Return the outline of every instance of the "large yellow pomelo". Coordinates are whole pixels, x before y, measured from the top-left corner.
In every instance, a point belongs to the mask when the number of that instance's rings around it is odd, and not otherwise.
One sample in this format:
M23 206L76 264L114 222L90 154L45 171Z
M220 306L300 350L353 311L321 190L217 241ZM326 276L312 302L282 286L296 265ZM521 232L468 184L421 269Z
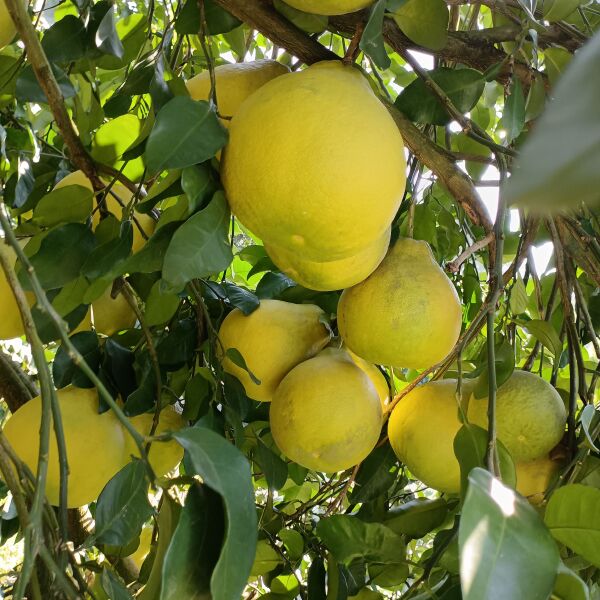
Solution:
M321 321L324 316L323 312L318 306L307 304L296 304L275 300L263 300L255 311L246 317L238 308L228 314L221 324L217 349L225 371L237 377L243 385L248 396L258 401L269 402L279 384L288 372L299 363L313 356L329 342L330 334L327 328ZM235 348L240 352L248 368L261 384L256 384L247 372L233 362L229 357L224 355L229 348Z
M24 335L24 327L15 297L1 266L0 267L0 340L12 339ZM17 259L16 254L12 247L5 244L4 240L0 239L0 243L4 244L3 251L14 266Z
M462 424L459 418L459 408L456 396L457 380L447 379L431 382L416 388L403 397L392 411L388 426L388 434L393 450L414 476L430 487L446 493L460 493L460 468L454 452L454 439Z
M566 412L564 404L559 394L554 387L537 375L524 371L517 370L498 390L496 400L496 415L497 435L509 451L515 463L530 461L545 455L559 442L564 433L566 421ZM468 420L487 429L487 398L477 399L471 394L468 410Z
M136 316L123 294L119 294L113 299L111 295L111 288L109 287L99 298L93 301L91 307L92 321L97 332L110 336L119 331L133 327L136 321Z
M440 361L450 352L457 340L461 329L462 315L460 302L454 286L434 259L429 246L424 242L405 238L397 241L379 266L366 280L343 292L338 307L338 327L345 344L355 353L372 363L405 368L427 368Z
M239 107L249 96L270 80L290 71L286 66L274 60L265 59L246 63L236 63L217 66L214 71L216 87L217 104L220 115L224 117L232 117L236 114ZM186 82L187 88L193 100L208 100L211 86L209 70L200 73ZM224 119L224 125L229 126L229 119Z
M96 500L105 485L122 467L125 442L123 431L117 419L111 411L98 415L98 395L96 389L83 389L70 386L57 391L61 412L70 474L68 480L68 507L76 507L84 505ZM37 467L41 413L41 397L35 397L16 411L7 422L4 428L5 434L18 455L35 474ZM50 439L46 493L50 504L59 505L60 472L56 439L52 429Z
M182 447L173 439L166 442L153 442L150 447L149 460L153 470L158 477L163 476L174 469L182 460L184 452ZM172 407L168 406L161 411L155 435L159 435L163 433L176 431L185 427L185 421ZM130 421L138 432L145 436L149 436L152 426L154 414L146 413L134 417L130 417ZM125 454L127 463L132 456L139 457L139 452L132 437L125 431Z
M375 1L373 0L284 0L287 4L299 10L310 13L324 15L336 15L345 14L357 11L369 6Z
M4 0L0 0L0 50L12 41L16 33L16 29L7 8Z
M379 240L349 257L331 261L312 261L304 258L298 252L265 243L265 249L277 267L305 288L321 291L337 290L350 287L362 281L372 273L382 261L388 249L391 231L389 228Z
M380 399L373 383L363 370L354 363L347 353L341 351L337 353L325 353L301 363L288 373L276 390L270 409L270 420L272 435L278 447L288 458L305 467L324 472L335 472L346 469L362 461L376 445L381 430L382 412Z
M283 75L267 83L244 102L230 124L230 140L225 150L222 178L232 210L244 225L268 243L299 253L304 260L329 261L352 256L382 237L390 225L400 203L405 186L405 162L403 141L390 115L374 94L368 82L357 69L337 61L317 63L303 71Z
M117 220L121 221L123 217L123 209L128 205L132 198L133 194L125 186L120 183L116 182L110 189L105 199L107 209ZM153 232L155 227L155 222L149 215L136 212L134 212L132 253L138 251L146 242ZM59 189L71 185L78 185L93 190L92 184L82 171L75 171L64 178L56 185L54 189ZM100 212L95 205L95 209L92 215L92 221L94 230L100 222Z
M516 463L515 466L517 479L517 483L516 487L517 491L527 498L532 504L537 505L542 503L544 495L550 484L562 466L560 461L553 460L547 455L540 458L527 462Z
M153 532L153 526L149 525L143 527L140 535L138 548L127 557L132 560L138 569L140 569L149 553L151 548Z

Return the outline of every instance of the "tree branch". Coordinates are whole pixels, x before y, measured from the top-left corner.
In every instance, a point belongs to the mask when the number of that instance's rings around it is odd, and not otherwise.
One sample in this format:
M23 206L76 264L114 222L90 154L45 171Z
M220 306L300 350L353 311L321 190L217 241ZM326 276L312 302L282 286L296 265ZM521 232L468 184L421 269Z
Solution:
M0 350L0 395L6 402L11 412L14 412L20 407L33 397L40 394L35 385L11 358L8 354Z

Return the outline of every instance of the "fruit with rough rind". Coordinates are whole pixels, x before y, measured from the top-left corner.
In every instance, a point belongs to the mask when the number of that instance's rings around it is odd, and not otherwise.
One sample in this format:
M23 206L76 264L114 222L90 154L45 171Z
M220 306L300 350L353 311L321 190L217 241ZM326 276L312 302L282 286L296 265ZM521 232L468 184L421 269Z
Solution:
M305 259L297 252L265 243L265 249L278 268L301 285L309 289L320 291L327 291L344 289L361 282L373 272L382 261L388 249L391 231L389 228L381 238L352 256L336 260L322 262Z
M295 8L304 12L329 16L345 14L355 12L373 4L374 0L284 0L287 4Z
M0 50L2 49L12 41L16 33L16 28L9 13L4 0L0 0Z
M232 117L236 114L239 107L249 96L270 80L290 71L286 66L274 60L265 59L246 63L236 63L217 66L214 70L216 89L217 103L219 114L225 117ZM206 70L188 80L186 85L192 99L197 100L208 100L210 95L211 83L209 71ZM224 126L229 126L229 119L223 119Z
M352 256L382 237L393 220L404 192L406 167L403 140L389 113L373 92L366 78L355 68L336 61L318 63L302 71L283 75L267 83L244 102L229 125L230 139L223 156L222 177L232 211L241 222L265 242L298 253L304 260L331 261Z
M239 309L235 309L225 317L219 329L219 341L217 351L225 371L237 377L244 387L247 395L257 401L270 402L276 388L289 371L302 361L310 358L326 346L330 339L330 332L323 323L324 313L319 307L309 304L296 304L275 300L262 300L259 307L246 317ZM230 347L238 350L241 354L249 370L261 383L254 382L248 372L234 362L225 354Z
M156 476L161 477L172 471L182 461L184 450L175 439L164 442L152 442L148 458ZM186 424L184 420L172 407L168 406L161 411L155 435L177 431L183 428ZM149 435L152 427L154 415L149 412L129 418L131 423L139 433L145 436ZM140 457L138 449L133 439L129 434L125 433L125 464L133 457Z
M403 238L397 241L379 266L366 280L343 292L338 307L338 327L345 344L354 352L369 362L403 368L427 368L444 359L454 346L460 333L462 318L461 305L456 291L452 283L434 259L427 242Z
M447 379L430 382L416 388L410 392L395 406L389 419L388 432L390 443L395 453L414 476L430 487L446 493L459 494L461 485L459 464L454 452L454 439L462 424L459 418L459 408L456 396L457 380Z
M79 507L96 500L105 485L122 468L125 439L121 425L112 411L98 414L98 392L94 389L69 387L57 391L58 402L60 407L69 468L68 487L68 508ZM4 433L17 454L35 474L37 469L42 404L39 395L20 407L8 420L4 428ZM56 439L51 429L50 437L46 494L50 504L59 505L60 471Z
M112 214L120 221L122 220L123 208L127 206L132 198L132 192L120 183L116 182L111 187L105 199L107 210ZM132 252L136 252L142 248L155 229L155 222L149 215L135 212L134 215ZM71 173L64 178L56 185L54 189L59 189L71 185L77 185L93 191L93 187L91 182L82 171L76 171ZM94 211L92 215L92 225L95 230L100 221L100 212L94 204Z
M566 410L560 395L552 385L540 377L529 372L517 370L498 388L496 400L496 417L497 435L509 451L515 463L530 461L545 455L560 441L564 433L566 421ZM471 395L468 410L468 421L487 429L487 398L478 399Z
M19 337L24 335L24 327L15 297L2 268L0 266L0 340L5 340ZM17 258L15 251L9 246L5 244L4 240L0 239L0 243L4 245L1 250L12 264L15 265Z
M345 351L335 353L327 352L301 363L288 373L276 390L270 409L271 432L278 447L288 458L303 466L318 471L331 473L350 468L365 459L375 446L379 438L382 420L382 411L380 399L374 385L366 373L355 364Z
M100 297L92 302L91 307L92 321L97 332L110 336L119 331L133 327L136 321L136 316L124 295L120 293L113 299L111 295L111 288L109 287Z
M527 462L516 463L515 466L517 479L517 483L516 487L517 491L528 499L531 504L538 505L543 502L544 494L562 466L560 461L552 460L549 456L545 455L540 458Z

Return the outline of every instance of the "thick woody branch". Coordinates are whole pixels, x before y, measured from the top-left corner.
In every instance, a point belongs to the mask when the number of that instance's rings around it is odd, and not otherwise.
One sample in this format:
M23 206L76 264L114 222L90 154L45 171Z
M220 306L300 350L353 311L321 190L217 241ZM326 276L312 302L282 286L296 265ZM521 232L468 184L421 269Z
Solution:
M0 350L0 397L4 399L10 410L14 412L21 406L33 397L39 393L34 384L12 359L4 352Z
M87 152L74 128L67 110L64 99L34 27L27 11L27 4L19 0L5 0L7 8L11 16L19 35L25 46L28 60L45 95L57 125L61 133L73 163L87 175L96 190L102 190L104 186L97 174L94 162Z

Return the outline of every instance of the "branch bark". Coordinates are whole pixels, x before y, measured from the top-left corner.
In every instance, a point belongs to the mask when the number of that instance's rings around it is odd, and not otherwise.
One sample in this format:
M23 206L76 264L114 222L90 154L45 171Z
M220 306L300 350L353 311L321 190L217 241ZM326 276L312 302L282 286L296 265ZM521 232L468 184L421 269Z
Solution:
M10 409L13 413L20 407L33 397L39 394L39 392L34 384L12 359L7 353L0 351L0 395L5 401Z

